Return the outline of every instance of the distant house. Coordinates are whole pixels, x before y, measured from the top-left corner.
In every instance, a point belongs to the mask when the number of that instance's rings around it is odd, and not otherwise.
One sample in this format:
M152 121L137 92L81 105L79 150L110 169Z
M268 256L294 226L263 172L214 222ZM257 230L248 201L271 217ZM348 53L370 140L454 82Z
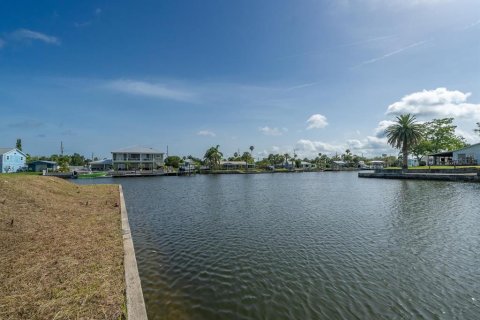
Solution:
M305 170L313 169L316 168L316 165L312 163L304 161L301 161L300 165L300 169L301 168Z
M347 163L343 161L337 160L338 161L333 161L332 164L332 170L340 170L344 169L347 165Z
M370 161L371 168L374 169L383 169L385 165L385 162L380 160L374 160Z
M95 161L90 162L90 167L91 171L107 171L112 169L113 167L113 163L112 159L105 159L101 160Z
M232 170L250 168L255 168L255 164L253 163L248 163L244 161L220 161L220 165L223 170Z
M52 171L56 171L58 169L58 165L56 162L52 161L41 160L37 160L37 161L30 162L28 165L28 171L40 172L44 170Z
M25 168L26 164L26 154L19 150L15 148L0 148L0 173L8 173L17 172L17 171Z
M155 170L159 168L164 166L164 153L155 150L151 148L143 147L131 147L117 150L112 152L112 165L113 169L118 171L129 170Z

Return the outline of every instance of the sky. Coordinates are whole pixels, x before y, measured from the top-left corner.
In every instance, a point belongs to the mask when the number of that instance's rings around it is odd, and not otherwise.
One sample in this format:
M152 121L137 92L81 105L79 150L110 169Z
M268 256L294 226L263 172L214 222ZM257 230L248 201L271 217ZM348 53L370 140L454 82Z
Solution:
M76 152L89 157L108 158L112 150L138 145L150 147L174 155L203 157L206 149L217 144L226 157L254 146L253 156L260 159L270 153L295 153L302 157L315 157L318 153L341 154L348 148L355 154L367 156L395 155L399 152L388 147L383 131L400 114L413 113L419 121L428 121L434 118L455 117L456 131L471 143L480 142L480 137L472 131L480 120L480 1L476 0L224 0L92 1L19 1L0 1L0 147L13 147L17 138L21 138L24 151L32 155L59 154L61 141L67 154Z

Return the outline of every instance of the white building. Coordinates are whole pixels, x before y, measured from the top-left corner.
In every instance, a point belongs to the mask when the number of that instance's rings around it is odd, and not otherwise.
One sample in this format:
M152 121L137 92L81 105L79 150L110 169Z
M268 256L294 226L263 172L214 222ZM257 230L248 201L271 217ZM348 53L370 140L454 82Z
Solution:
M131 170L155 170L160 168L164 166L164 153L155 150L151 148L143 147L131 147L117 150L112 152L112 163L113 169L118 171Z

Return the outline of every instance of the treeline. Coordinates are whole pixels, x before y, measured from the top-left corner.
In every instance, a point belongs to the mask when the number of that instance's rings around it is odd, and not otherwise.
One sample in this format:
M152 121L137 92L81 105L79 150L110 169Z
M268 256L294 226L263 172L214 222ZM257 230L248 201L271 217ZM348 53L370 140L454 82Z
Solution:
M48 156L31 156L27 153L27 164L31 162L39 160L48 161L52 161L56 162L60 166L85 166L89 164L92 160L84 157L84 156L77 153L72 154L74 155L61 155L55 154ZM96 161L99 159L95 157L92 161Z
M196 166L209 166L213 168L219 168L221 161L238 161L245 162L249 164L255 164L257 168L264 169L271 167L278 167L300 168L303 162L314 164L319 168L330 168L334 165L334 161L342 161L344 167L359 167L362 163L367 163L373 160L381 160L390 166L398 165L399 157L384 155L380 157L369 158L354 154L350 149L346 149L344 153L331 156L319 152L315 158L299 158L296 153L271 154L256 162L252 154L254 147L250 146L250 152L246 151L242 153L236 152L231 157L226 157L221 151L219 145L208 149L205 153L203 159L193 157L192 155L182 157L178 156L170 156L165 159L165 165L178 168L188 160Z

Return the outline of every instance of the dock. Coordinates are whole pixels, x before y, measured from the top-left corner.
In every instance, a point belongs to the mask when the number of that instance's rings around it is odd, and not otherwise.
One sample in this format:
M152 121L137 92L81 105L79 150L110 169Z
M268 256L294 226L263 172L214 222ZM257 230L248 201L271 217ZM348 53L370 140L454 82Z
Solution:
M383 170L379 169L372 172L358 172L358 178L371 178L394 179L426 180L447 181L480 182L480 172L476 169L467 170L463 169L439 170L407 170L404 172L399 169L387 169Z

